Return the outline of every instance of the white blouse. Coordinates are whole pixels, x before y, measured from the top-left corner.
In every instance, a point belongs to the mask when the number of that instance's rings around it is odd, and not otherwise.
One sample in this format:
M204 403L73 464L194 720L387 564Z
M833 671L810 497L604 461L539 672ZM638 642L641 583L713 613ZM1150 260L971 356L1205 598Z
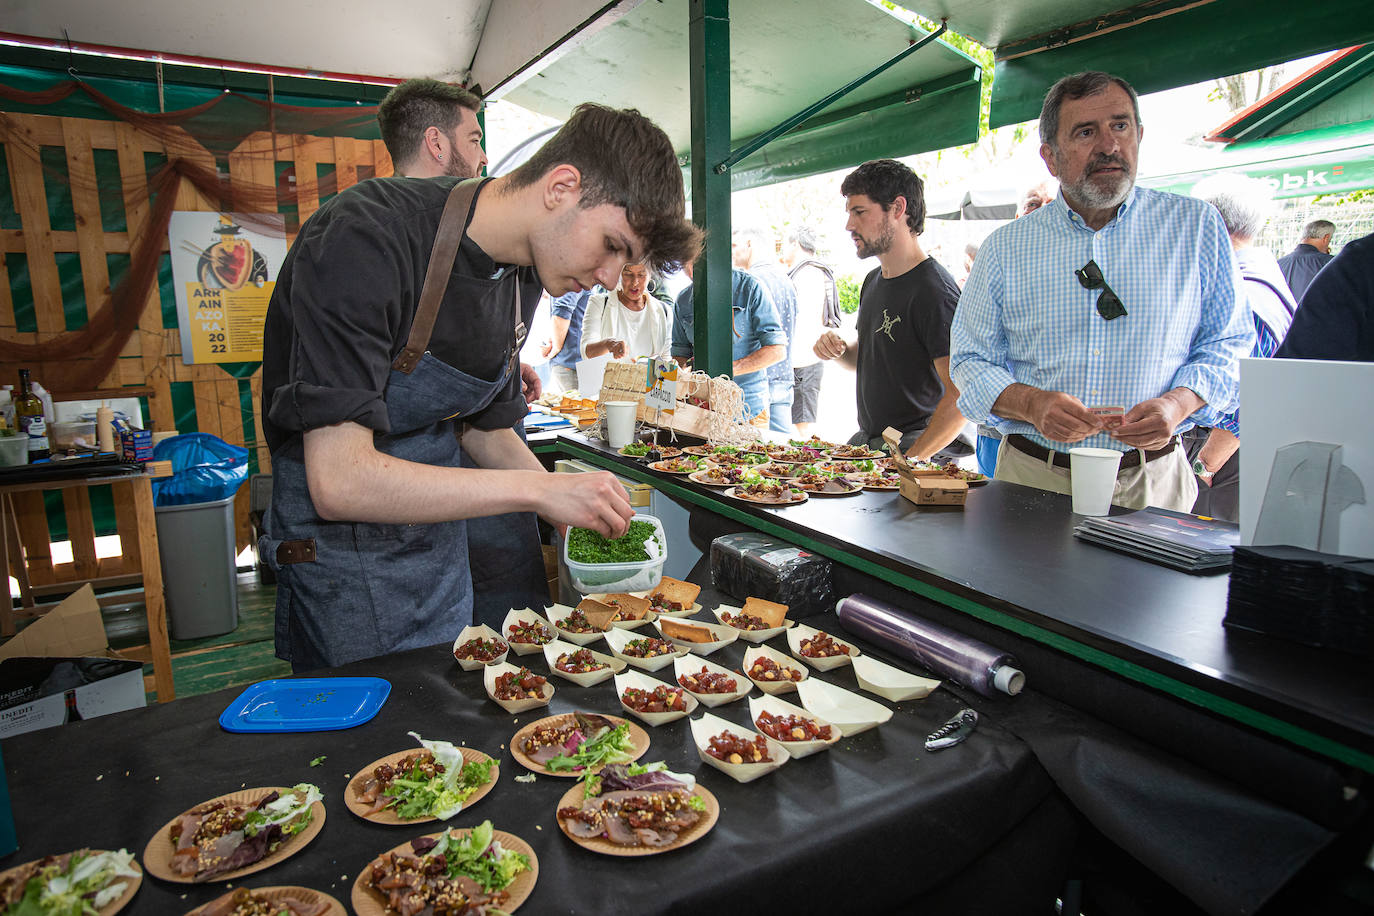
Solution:
M622 340L627 344L623 360L632 361L642 357L666 357L669 351L671 324L666 306L653 296L648 296L646 307L638 312L632 311L623 305L614 291L593 294L589 299L583 321L581 337L581 357L586 360L588 345L610 338Z

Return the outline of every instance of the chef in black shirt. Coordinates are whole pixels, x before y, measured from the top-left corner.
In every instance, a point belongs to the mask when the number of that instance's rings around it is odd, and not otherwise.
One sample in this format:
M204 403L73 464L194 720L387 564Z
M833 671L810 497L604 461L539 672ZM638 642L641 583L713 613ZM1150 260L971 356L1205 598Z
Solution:
M282 267L264 325L263 415L275 480L264 554L278 569L276 652L300 671L454 639L473 614L465 518L532 510L554 524L589 527L611 537L623 534L633 513L618 482L611 474L550 475L510 427L525 411L518 370L518 350L542 285L552 296L614 282L625 262L645 260L663 270L696 256L700 234L686 219L681 173L667 135L638 113L584 104L536 155L509 176L486 180L388 178L365 181L334 196L303 226ZM460 467L466 452L482 469Z
M856 400L860 428L849 444L882 448L882 432L890 426L900 431L902 454L922 460L949 461L972 452L972 447L955 440L967 422L957 409L958 391L949 377L949 330L960 291L949 271L924 252L918 239L924 228L925 209L922 180L906 166L891 159L866 162L845 178L841 186L849 216L847 224L860 258L877 257L880 265L863 280L855 338L847 341L833 331L826 331L813 347L817 356L856 370Z

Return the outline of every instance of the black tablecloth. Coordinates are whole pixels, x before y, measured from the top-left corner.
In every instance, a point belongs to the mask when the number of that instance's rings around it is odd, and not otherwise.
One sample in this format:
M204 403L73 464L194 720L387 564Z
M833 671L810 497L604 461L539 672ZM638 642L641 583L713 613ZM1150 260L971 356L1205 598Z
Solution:
M540 775L532 785L512 781L525 772L506 747L517 729L543 715L581 709L620 714L611 682L585 689L556 678L557 692L549 709L512 717L484 697L480 672L461 672L444 645L349 665L330 674L383 676L392 682L392 694L375 720L350 730L286 735L236 735L221 731L216 718L237 692L225 691L11 738L2 745L21 849L0 862L0 868L82 846L129 849L140 856L152 834L178 813L202 801L244 787L314 782L324 793L328 814L321 834L299 854L242 882L249 886L300 884L330 893L347 903L353 879L374 855L436 827L386 827L363 822L342 805L346 782L359 768L386 754L413 746L406 731L467 744L496 756L502 766L497 789L449 823L465 827L486 819L528 841L539 857L540 877L526 912L699 913L709 904L728 912L844 912L885 911L921 900L967 912L1046 912L1065 874L1076 823L1027 747L989 717L967 743L933 755L923 750L922 740L964 704L942 688L924 700L897 704L892 721L743 786L699 761L685 720L652 729L648 756L695 775L720 801L722 814L713 831L691 846L648 858L603 857L577 847L559 831L554 808L572 781ZM126 913L167 914L188 910L224 892L222 886L171 885L149 877ZM748 724L747 700L712 711L743 726ZM740 665L745 645L737 642L710 657L723 664ZM821 676L848 689L858 689L851 668Z

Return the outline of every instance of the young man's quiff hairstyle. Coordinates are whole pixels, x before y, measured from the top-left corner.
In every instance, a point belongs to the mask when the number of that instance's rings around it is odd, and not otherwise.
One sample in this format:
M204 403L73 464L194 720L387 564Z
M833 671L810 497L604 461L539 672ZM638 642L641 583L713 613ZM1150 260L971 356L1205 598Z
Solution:
M1058 152L1058 133L1060 126L1060 113L1065 100L1076 100L1105 92L1111 84L1115 84L1124 90L1131 100L1133 116L1138 129L1141 125L1138 97L1133 87L1125 79L1100 71L1084 71L1060 78L1048 91L1043 103L1039 124L1041 142L1049 146L1053 152Z
M670 273L696 258L701 246L702 232L685 219L685 200L682 173L670 140L658 126L634 109L619 110L587 102L577 107L559 131L527 161L508 175L510 190L530 186L563 163L575 167L581 175L580 208L609 204L624 208L629 226L645 243L644 261L658 273Z
M425 130L432 125L448 135L462 122L462 108L478 113L484 104L479 96L463 88L431 79L420 78L404 81L389 91L378 107L378 119L382 138L394 163L408 163L418 154Z
M910 168L899 162L889 159L867 161L844 179L841 185L841 195L845 197L861 194L876 202L884 212L888 211L897 197L903 197L906 202L906 223L909 231L915 236L923 233L926 210L922 180Z

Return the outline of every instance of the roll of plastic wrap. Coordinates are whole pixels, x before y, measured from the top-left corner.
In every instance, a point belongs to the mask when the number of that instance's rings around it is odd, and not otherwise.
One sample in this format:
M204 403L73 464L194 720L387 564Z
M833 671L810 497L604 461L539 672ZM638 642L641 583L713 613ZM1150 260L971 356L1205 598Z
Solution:
M839 601L836 608L841 623L851 633L892 650L943 676L990 697L999 692L1011 695L1019 693L1024 685L1025 675L1016 668L1010 655L955 631L863 594L856 593Z

